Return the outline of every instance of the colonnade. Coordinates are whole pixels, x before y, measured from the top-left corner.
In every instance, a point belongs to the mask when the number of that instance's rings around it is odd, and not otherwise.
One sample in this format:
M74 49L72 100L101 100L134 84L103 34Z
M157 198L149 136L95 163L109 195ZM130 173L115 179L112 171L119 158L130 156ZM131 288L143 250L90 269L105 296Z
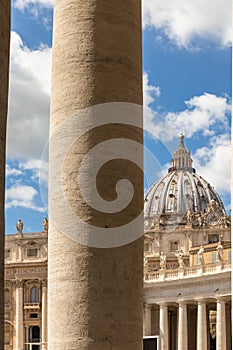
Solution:
M210 350L210 330L209 311L213 309L216 313L216 350L227 350L231 349L231 325L230 308L228 302L231 299L222 297L218 297L215 299L198 299L194 301L180 300L175 303L145 304L144 307L144 336L159 335L160 350L186 350L190 349L197 350ZM152 317L152 311L156 311L155 316ZM227 306L227 313L226 310L226 304Z

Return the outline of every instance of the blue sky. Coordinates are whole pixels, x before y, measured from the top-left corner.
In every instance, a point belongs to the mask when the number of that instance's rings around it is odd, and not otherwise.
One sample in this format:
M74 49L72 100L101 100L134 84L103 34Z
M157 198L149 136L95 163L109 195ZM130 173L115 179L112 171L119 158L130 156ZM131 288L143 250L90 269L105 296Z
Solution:
M150 159L146 156L145 163L146 174L145 191L159 177L166 173L172 153L178 144L180 132L184 133L186 146L191 150L194 166L199 174L205 178L218 190L228 211L230 207L230 120L231 98L231 0L226 0L223 7L222 0L182 0L143 0L143 70L145 114L145 147L151 151L157 161L157 167L152 169ZM46 202L47 190L47 162L41 163L41 157L48 138L51 52L53 0L12 0L11 68L7 155L6 227L6 233L14 233L17 219L21 218L24 223L24 232L42 230L43 217L47 215L41 196L41 190Z

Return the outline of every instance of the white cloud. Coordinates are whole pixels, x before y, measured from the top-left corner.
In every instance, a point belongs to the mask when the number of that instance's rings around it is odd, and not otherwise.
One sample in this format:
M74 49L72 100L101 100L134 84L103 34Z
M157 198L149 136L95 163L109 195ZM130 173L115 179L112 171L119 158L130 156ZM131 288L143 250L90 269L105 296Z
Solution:
M150 86L148 73L144 73L143 76L143 91L144 105L147 107L149 107L153 102L155 98L155 97L159 97L161 93L161 90L159 86L155 86L151 85Z
M14 7L15 7L20 10L24 10L26 8L30 5L42 7L47 8L53 8L54 1L52 0L15 0L14 3Z
M210 147L205 147L199 148L192 157L194 161L194 165L200 175L212 184L220 195L223 195L230 192L231 168L231 142L230 138L228 134L224 134L212 137L210 141Z
M22 171L16 168L11 167L8 165L6 165L6 176L11 176L16 177L20 175L22 175Z
M231 19L232 9L231 0L225 0L223 3L222 0L193 0L189 1L185 0L143 0L143 24L144 28L154 28L163 32L171 41L175 42L178 46L182 46L188 48L194 39L198 37L206 40L210 40L222 46L229 46L231 43Z
M30 50L24 45L20 36L16 33L12 31L11 40L11 53L10 76L9 107L8 129L7 140L7 153L9 158L35 158L40 159L44 147L48 139L49 117L50 83L51 53L51 49L42 45L38 50Z
M229 132L229 127L228 120L231 108L228 96L217 96L213 94L204 93L203 95L196 96L185 102L187 108L179 112L171 112L160 114L149 109L146 110L144 128L156 137L166 143L171 141L175 138L182 132L189 138L200 132L203 136L212 136L216 133L216 129L219 132Z
M36 181L34 180L38 181L39 180L41 184L46 184L47 186L48 180L48 164L47 162L36 159L32 160L29 160L25 162L21 162L19 165L20 168L24 170L30 170L32 173L31 180Z
M6 208L8 209L14 207L18 207L30 209L41 212L45 212L45 209L36 205L35 202L36 197L38 194L37 190L34 187L25 185L20 185L18 184L13 186L6 190Z

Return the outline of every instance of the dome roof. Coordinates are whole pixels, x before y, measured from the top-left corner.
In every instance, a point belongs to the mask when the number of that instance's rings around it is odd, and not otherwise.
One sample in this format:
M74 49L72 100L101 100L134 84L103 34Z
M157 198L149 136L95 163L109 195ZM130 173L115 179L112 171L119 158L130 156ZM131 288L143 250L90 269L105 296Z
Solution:
M185 214L188 209L194 212L204 213L211 200L215 200L220 209L224 209L223 204L218 194L212 186L204 179L201 176L197 175L195 169L192 168L192 160L189 152L185 147L183 134L180 137L180 143L178 148L174 153L172 161L172 167L168 170L168 174L152 186L147 193L145 200L144 211L145 219L151 219L162 214Z

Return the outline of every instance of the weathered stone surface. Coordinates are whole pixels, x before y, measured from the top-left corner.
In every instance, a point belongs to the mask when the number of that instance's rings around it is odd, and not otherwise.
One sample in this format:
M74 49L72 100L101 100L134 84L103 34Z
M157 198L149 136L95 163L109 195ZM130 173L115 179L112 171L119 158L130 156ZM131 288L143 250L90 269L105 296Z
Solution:
M5 156L6 134L6 120L7 116L8 94L8 83L9 61L9 46L10 24L10 1L0 0L0 68L0 136L0 348L4 348L4 339L3 335L4 325L4 230L5 232L4 223L4 206L5 184Z
M68 232L60 232L50 216L49 234L48 301L49 322L48 327L48 349L53 350L89 349L98 350L112 349L121 350L142 350L142 302L143 238L122 247L105 249L91 248L72 241L67 236ZM50 131L52 136L62 123L79 109L107 102L126 102L142 105L141 9L141 0L56 0L55 4L52 70L52 86ZM67 191L67 197L72 208L88 220L92 221L91 213L86 206L78 203L76 193L70 186ZM137 186L141 190L132 212L137 210L143 200L143 177L131 172ZM76 168L77 159L70 157L70 163L64 165L64 176L77 177ZM86 138L75 152L80 156L93 146L94 139ZM50 165L50 179L49 186L56 186L57 168ZM49 207L52 212L59 203L59 198L49 197ZM50 164L55 163L53 148L50 148ZM121 167L113 169L114 175L121 175ZM142 132L136 134L137 142L142 143ZM100 130L99 139L105 136L106 131ZM129 126L127 134L135 133L134 129ZM62 139L55 145L58 149L62 145ZM103 219L99 226L106 224ZM108 132L111 139L111 127ZM111 177L110 169L107 176ZM127 164L123 170L127 171Z

